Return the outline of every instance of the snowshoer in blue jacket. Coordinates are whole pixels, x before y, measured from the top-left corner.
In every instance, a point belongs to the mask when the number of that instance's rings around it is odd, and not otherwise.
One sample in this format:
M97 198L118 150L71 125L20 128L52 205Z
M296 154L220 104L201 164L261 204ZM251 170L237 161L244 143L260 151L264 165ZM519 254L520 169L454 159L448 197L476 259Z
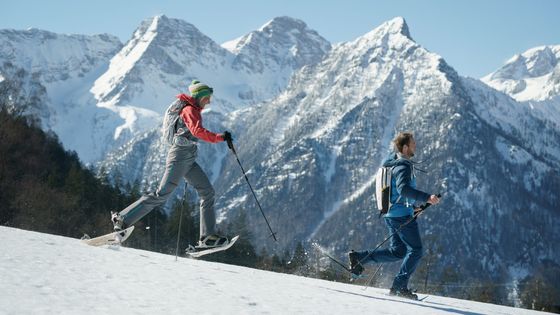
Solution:
M372 251L353 251L349 252L350 268L353 274L360 275L363 271L363 264L372 263L393 262L403 259L401 267L392 284L390 294L416 299L418 297L408 289L408 282L423 255L423 250L417 221L412 219L415 209L414 205L425 203L436 204L440 201L436 195L432 195L416 189L416 181L413 162L411 160L416 150L416 143L412 133L402 132L393 141L396 151L383 162L383 166L392 168L391 195L391 206L384 219L391 235L389 248Z

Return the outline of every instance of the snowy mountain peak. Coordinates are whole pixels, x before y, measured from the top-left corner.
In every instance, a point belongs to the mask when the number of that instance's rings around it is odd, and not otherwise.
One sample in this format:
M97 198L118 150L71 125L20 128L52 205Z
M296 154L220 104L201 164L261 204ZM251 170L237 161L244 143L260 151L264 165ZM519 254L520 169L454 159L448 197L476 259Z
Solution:
M530 76L535 77L541 76L546 74L552 72L557 65L560 57L560 46L544 46L529 50L522 55L526 60L527 67L527 71Z
M234 62L233 68L248 67L260 73L270 66L277 67L282 67L289 66L292 70L305 65L317 63L331 48L330 43L315 31L309 28L303 21L285 16L275 18L264 25L259 29L237 39L222 44L222 46L238 56Z
M41 73L43 82L50 82L63 81L69 78L83 77L90 71L98 66L98 61L110 58L122 45L117 37L106 34L88 36L84 35L69 35L53 33L49 31L34 28L26 30L16 30L8 29L0 30L0 65L6 61L19 66L31 73Z
M403 35L412 40L407 23L403 17L397 17L385 23L385 24L388 30L389 31L395 33L399 33Z
M356 52L350 54L357 56L365 53L370 54L372 50L382 49L385 52L393 51L396 52L402 52L413 47L420 47L411 37L405 19L401 17L397 17L385 22L371 31L359 37L351 42L341 44L346 49L356 49ZM345 47L349 45L351 47Z
M109 41L120 44L120 40L115 36L108 34L83 35L81 34L59 34L46 30L31 27L24 30L4 29L0 30L0 35L9 39L14 40L31 39L36 40L40 40L42 44L47 44L48 40L63 39L87 40L96 39L100 39L105 41Z
M560 57L560 45L558 46L543 46L532 48L521 54L516 55L506 62L504 66L490 75L492 79L523 79L529 77L539 77L547 74L553 71L557 64Z
M221 48L211 39L198 30L195 26L183 20L170 18L164 15L158 15L152 18L144 20L135 32L133 36L126 45L122 52L126 53L133 49L140 47L145 48L142 52L149 52L149 47L160 46L175 48L174 47L184 48L182 54L189 54L188 50L195 50L198 54L202 53L201 48L205 48L209 50L221 50ZM154 57L162 53L156 47Z
M408 26L404 18L402 17L397 17L385 22L370 32L363 36L364 37L378 36L379 34L396 35L402 35L411 40L413 40L410 34Z
M560 94L560 45L554 46L543 46L532 48L521 54L516 55L507 61L505 65L496 71L482 78L483 81L494 88L510 95L519 101L536 100L540 101L552 98Z
M274 31L281 31L285 30L298 29L303 31L307 29L306 23L301 20L293 18L286 16L280 16L282 17L277 17L268 22L262 26L259 30L266 33L270 33Z
M270 41L278 41L290 36L290 34L304 36L319 37L321 42L326 42L325 45L330 46L326 40L319 36L317 32L308 28L305 22L297 19L285 16L277 17L267 22L257 30L233 40L223 43L221 46L236 54L243 50L243 48L249 45L256 45L265 40Z
M197 28L192 24L180 19L169 18L165 15L158 15L149 20L148 18L147 22L151 22L153 29L157 34L156 38L158 41L162 41L166 44L173 43L174 41L185 40L191 42L191 45L198 44L198 42L202 42L207 45L216 45L214 41L205 35Z
M121 105L139 101L134 99L143 92L142 88L131 88L135 84L142 84L140 77L148 73L162 72L163 76L172 76L173 78L167 78L166 87L175 92L180 91L180 84L185 84L182 79L186 71L185 67L195 63L210 67L203 56L223 55L227 52L211 39L203 34L193 25L182 20L169 18L164 15L159 15L150 19L144 20L124 47L111 61L108 71L99 78L91 90L100 102L112 105ZM153 98L134 105L149 106L156 102ZM162 103L154 109L161 111Z

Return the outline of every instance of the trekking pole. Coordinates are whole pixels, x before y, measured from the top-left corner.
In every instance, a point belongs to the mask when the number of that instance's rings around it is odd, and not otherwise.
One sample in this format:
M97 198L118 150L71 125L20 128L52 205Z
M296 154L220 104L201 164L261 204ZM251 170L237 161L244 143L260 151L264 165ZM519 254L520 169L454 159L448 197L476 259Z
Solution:
M274 232L273 232L268 220L265 215L263 210L251 185L244 169L239 159L235 149L232 142L231 141L227 141L228 146L229 148L233 153L239 165L246 180L254 198L255 199L259 209L271 233L272 238L273 237L274 241L277 241L276 237Z
M179 260L178 259L178 255L180 239L181 226L182 224L183 208L185 204L186 197L187 191L187 183L185 183L185 189L183 197L182 205L181 206L179 223L177 240L176 251L176 257L175 261Z
M372 254L378 249L386 242L403 228L414 220L425 210L432 205L430 203L426 203L420 207L420 210L415 213L411 219L401 225L396 231L392 233L380 243L377 246L358 262L360 265ZM366 288L367 288L377 273L376 271L368 280L366 283ZM442 194L437 194L437 197L440 198Z
M363 290L366 290L371 284L373 280L381 268L382 266L382 264L379 264L378 268L376 270L368 279L365 284L363 288Z

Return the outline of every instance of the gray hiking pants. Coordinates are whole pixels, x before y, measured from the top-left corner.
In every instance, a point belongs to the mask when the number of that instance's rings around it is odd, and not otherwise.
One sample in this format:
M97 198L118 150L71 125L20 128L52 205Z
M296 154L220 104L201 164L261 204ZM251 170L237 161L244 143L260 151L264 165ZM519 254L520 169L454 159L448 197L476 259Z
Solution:
M187 146L182 146L172 145L167 155L165 172L158 188L156 192L145 195L129 206L120 212L126 227L134 224L150 212L156 207L164 205L175 189L180 184L181 178L184 178L188 184L193 186L197 192L200 199L200 236L206 236L211 234L215 234L215 218L214 207L215 195L214 190L207 176L201 168L196 162L197 152L197 146L195 144Z

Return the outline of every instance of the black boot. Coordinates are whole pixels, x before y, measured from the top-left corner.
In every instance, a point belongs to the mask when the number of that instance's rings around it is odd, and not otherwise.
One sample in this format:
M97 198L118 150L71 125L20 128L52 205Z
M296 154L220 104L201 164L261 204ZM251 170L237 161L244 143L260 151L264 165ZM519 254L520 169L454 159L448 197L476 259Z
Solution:
M356 276L360 276L362 273L364 269L358 258L358 253L353 250L349 253L348 254L350 263L350 267L349 268L352 274Z
M395 289L397 288L391 288L389 294L397 296L414 300L418 300L418 296L407 288Z
M127 228L123 221L123 217L117 212L115 212L111 211L111 220L113 224L115 232L123 230Z

